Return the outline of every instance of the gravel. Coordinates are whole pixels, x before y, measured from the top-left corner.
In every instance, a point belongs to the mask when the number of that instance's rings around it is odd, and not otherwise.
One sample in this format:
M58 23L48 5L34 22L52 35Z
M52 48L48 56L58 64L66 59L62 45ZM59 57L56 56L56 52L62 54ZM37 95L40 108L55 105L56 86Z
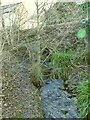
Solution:
M71 98L67 97L70 95L67 93L68 92L64 90L64 84L63 80L48 80L50 81L46 81L44 85L41 89L41 96L44 109L45 114L45 118L79 118L79 116L77 112L76 101L78 100L75 98Z
M7 75L4 80L6 80L3 83L3 93L5 96L3 99L3 118L42 118L43 116L43 109L40 97L40 94L37 88L30 82L30 77L29 79L30 74L29 67L30 66L28 62L27 61L25 62L23 64L23 61L20 65L18 64L14 64L16 63L11 64L12 68L7 69L5 74L4 75L7 73ZM14 65L14 69L13 67ZM13 73L15 74L12 74Z

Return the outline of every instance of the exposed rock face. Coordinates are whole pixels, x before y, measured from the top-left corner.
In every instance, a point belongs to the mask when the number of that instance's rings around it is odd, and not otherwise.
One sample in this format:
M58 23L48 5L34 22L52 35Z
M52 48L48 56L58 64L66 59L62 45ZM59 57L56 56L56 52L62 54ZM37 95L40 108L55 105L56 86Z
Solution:
M48 118L78 118L78 115L76 111L77 111L77 108L75 104L77 100L76 98L71 98L67 97L70 95L64 90L63 80L53 80L49 81L46 81L44 86L41 89L41 96L42 100L45 113L45 117Z

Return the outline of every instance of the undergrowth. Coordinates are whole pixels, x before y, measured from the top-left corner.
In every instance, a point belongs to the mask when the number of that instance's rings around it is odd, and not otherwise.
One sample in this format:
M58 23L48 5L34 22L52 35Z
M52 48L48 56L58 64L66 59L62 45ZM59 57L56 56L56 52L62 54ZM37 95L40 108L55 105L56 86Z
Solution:
M89 106L90 105L89 100L90 91L89 90L89 80L85 80L81 82L80 83L78 87L78 92L77 97L78 101L77 104L78 108L78 112L79 112L81 117L85 118L88 114Z
M27 30L18 30L15 26L15 29L10 28L10 30L5 30L2 35L3 43L2 42L3 50L3 55L2 53L3 59L3 63L6 69L15 77L19 75L18 67L20 63L24 63L27 58L31 63L30 64L30 69L28 68L30 72L30 79L33 84L34 85L38 88L42 87L43 82L40 80L53 79L59 79L68 80L70 75L71 75L73 70L79 66L83 65L84 66L88 66L87 64L87 60L85 59L89 59L89 55L88 57L86 50L87 44L86 35L85 38L82 38L82 31L80 31L80 29L82 30L82 28L87 27L85 22L83 26L82 23L79 23L80 22L82 18L86 21L85 16L86 18L86 9L82 12L82 8L79 8L79 6L72 4L67 5L63 3L63 4L57 2L53 7L48 10L45 10L43 16L41 15L44 20L42 20L42 25L37 26L36 28L32 28ZM89 93L88 84L88 79L81 81L79 87L78 85L77 95L78 103L77 103L79 114L80 112L81 117L85 117L88 113L88 105L89 107L88 98ZM17 116L22 117L22 114L17 114ZM78 32L79 29L79 36L79 37L76 36ZM45 49L43 48L47 48L43 53L41 52ZM36 44L39 40L40 44ZM84 12L84 15L80 14ZM12 30L11 34L9 31ZM79 21L77 24L77 20L79 20Z
M51 60L52 74L53 79L59 79L68 80L68 78L72 71L75 65L74 64L76 63L74 63L76 59L77 56L71 53L65 53L57 51L54 53L53 54L51 59L53 60Z

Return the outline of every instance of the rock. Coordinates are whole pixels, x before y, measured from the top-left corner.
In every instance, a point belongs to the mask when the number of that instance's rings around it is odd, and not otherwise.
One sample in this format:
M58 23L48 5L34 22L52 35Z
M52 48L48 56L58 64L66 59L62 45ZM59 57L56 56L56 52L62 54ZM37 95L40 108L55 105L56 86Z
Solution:
M77 109L76 104L75 106L76 102L76 98L68 98L68 94L67 91L64 90L64 84L63 80L53 80L49 81L46 81L44 85L41 89L41 96L44 109L46 119L47 118L78 118Z

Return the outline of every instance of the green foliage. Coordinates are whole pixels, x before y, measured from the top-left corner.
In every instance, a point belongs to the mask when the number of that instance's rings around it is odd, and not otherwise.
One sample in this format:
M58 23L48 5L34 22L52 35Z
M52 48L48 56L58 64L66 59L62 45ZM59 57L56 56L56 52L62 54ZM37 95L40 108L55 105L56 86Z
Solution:
M84 28L82 29L80 29L77 34L77 37L80 38L85 38L86 36L86 29Z
M71 53L63 53L58 51L54 53L53 52L51 63L52 68L53 78L57 79L61 79L59 78L66 80L67 80L72 71L73 67L74 67L74 63L73 63L75 58L77 57L73 54Z
M89 97L89 93L90 95L89 90L89 80L85 80L81 82L80 83L80 84L78 88L77 98L78 100L77 104L79 111L79 112L81 116L82 117L86 117L86 116L88 113L89 99L88 101Z
M84 3L79 5L83 11L83 18L87 18L88 16L88 11L90 6L90 2L86 2Z
M18 119L16 118L23 118L24 117L23 113L17 113L15 117L16 120Z

